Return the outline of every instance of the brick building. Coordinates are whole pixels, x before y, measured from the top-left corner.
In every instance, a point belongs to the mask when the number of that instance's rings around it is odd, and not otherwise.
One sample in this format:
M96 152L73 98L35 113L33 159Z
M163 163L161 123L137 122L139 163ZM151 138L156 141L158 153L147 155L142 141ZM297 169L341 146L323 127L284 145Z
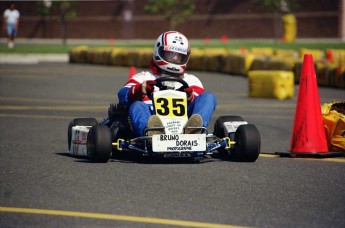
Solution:
M79 38L106 39L110 38L125 39L149 39L156 38L162 31L169 30L169 23L163 20L161 16L148 14L143 9L148 0L112 0L108 1L77 1L74 7L77 17L67 19L67 38ZM282 26L279 19L281 15L275 14L253 4L251 0L195 0L196 8L195 13L187 21L175 28L191 38L203 38L207 36L211 38L218 38L224 34L233 39L250 38L267 38L271 39L282 37ZM344 17L343 13L344 5L344 0L298 0L299 8L295 12L298 23L298 38L344 38ZM21 14L20 27L18 37L37 38L61 38L61 26L58 19L56 10L52 9L50 15L44 21L38 12L38 1L15 1L16 6ZM3 12L9 5L10 1L0 1L0 8Z

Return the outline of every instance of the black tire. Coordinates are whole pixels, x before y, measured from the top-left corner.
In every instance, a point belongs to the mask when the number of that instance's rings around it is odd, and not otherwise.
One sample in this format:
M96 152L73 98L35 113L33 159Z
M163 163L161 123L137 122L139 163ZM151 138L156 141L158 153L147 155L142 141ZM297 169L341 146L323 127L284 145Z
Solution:
M234 141L234 138L235 134L225 135L224 127L223 124L224 122L239 121L244 121L242 117L240 116L222 116L218 117L214 125L214 132L213 134L217 136L219 138L230 137L231 141ZM228 154L229 156L231 152L231 149L225 150L227 149L221 148L219 148L218 151L220 154L224 155Z
M72 127L79 125L80 126L93 126L98 124L97 120L94 118L77 118L70 121L68 128L68 148L70 151L71 143L72 131Z
M260 153L261 141L259 132L254 124L246 124L246 125L242 125L237 128L235 135L235 143L234 150L231 151L231 159L233 159L237 161L246 162L255 162L259 156Z
M94 125L90 130L88 134L87 141L87 151L90 161L97 163L106 163L109 159L111 155L112 150L112 146L111 133L108 127L104 125Z

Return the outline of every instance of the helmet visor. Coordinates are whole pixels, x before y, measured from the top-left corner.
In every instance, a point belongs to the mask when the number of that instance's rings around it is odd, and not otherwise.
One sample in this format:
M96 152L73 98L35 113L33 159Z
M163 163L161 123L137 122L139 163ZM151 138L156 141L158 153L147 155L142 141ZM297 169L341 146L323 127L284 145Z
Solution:
M180 65L188 63L190 52L189 50L183 50L180 52L172 51L171 48L167 48L167 46L163 47L162 45L161 47L159 47L158 51L161 58L170 63L178 64ZM182 53L183 52L185 53Z

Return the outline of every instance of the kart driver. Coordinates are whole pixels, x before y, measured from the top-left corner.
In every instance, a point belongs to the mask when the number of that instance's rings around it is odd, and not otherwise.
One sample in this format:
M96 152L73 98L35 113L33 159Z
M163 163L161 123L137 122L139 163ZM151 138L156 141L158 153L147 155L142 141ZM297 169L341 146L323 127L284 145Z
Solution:
M155 42L153 57L149 65L150 71L143 71L132 76L127 82L124 87L120 89L118 93L119 103L129 106L129 116L133 127L134 133L138 136L143 136L145 128L150 127L162 127L163 123L158 116L153 115L151 94L159 89L155 86L155 79L163 76L177 77L183 80L190 86L183 91L187 94L188 104L188 116L189 118L185 127L207 127L216 106L216 98L211 92L205 92L202 83L196 76L184 72L191 52L188 40L184 35L176 31L169 31L161 34ZM185 129L186 134L200 133L200 129ZM148 131L148 135L157 134L164 134L163 130L157 130L153 131Z

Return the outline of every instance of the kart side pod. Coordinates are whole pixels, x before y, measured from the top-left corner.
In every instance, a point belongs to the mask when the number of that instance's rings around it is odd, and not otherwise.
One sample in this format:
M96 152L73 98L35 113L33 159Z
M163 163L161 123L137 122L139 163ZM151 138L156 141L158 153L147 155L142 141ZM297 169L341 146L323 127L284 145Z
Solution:
M236 131L240 125L245 125L249 123L246 121L232 121L230 122L225 122L223 123L224 129L224 135L230 137L231 141L232 140L234 139L232 135L235 134Z

